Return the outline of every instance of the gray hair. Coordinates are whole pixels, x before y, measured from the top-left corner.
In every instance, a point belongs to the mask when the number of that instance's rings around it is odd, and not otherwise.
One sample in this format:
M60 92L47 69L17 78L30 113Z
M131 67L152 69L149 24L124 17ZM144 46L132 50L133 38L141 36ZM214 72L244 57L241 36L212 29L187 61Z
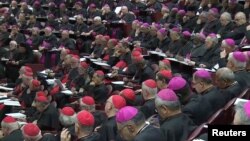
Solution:
M101 21L102 20L100 16L97 16L93 18L95 19L93 20L97 21Z
M241 123L239 124L244 125L250 125L250 119L246 114L244 108L244 106L245 102L242 102L238 104L235 106L235 115L236 113L239 118Z
M9 44L13 44L13 45L17 46L17 42L14 40L12 40L12 42L11 40Z
M13 131L20 128L19 124L17 123L19 122L10 123L6 123L3 121L1 122L1 126L2 128L6 128L10 131Z
M64 126L69 126L74 124L75 122L76 114L75 114L72 116L68 116L61 114L60 113L59 119L60 123Z
M233 71L230 69L226 67L224 67L219 69L218 69L216 73L216 74L219 78L221 80L228 82L233 82L235 80L235 76Z
M221 17L225 17L225 19L229 20L227 21L232 21L232 17L230 13L228 12L223 12L221 15Z
M241 62L236 60L233 56L233 52L231 52L230 54L229 52L228 61L229 61L234 64L234 66L238 69L245 69L246 65L246 62Z
M151 96L155 97L155 95L156 95L158 91L157 87L155 88L151 88L147 86L143 83L142 84L142 89L148 92L150 95Z
M181 107L180 101L179 100L175 101L165 101L160 98L161 97L156 96L155 100L155 104L157 107L160 106L165 106L169 109L173 111L176 111L180 109Z
M209 36L205 39L208 40L209 40L213 42L213 44L217 44L218 42L218 38L216 36L212 37L213 36Z

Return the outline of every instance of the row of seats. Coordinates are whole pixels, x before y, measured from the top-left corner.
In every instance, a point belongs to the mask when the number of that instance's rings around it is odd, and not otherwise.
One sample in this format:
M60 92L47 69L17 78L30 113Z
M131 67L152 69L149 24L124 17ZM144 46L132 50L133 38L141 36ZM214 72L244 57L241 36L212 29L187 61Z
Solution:
M249 88L244 91L237 97L229 101L224 107L220 109L209 118L208 121L202 124L195 129L189 137L187 141L191 141L203 134L203 133L207 133L207 129L209 127L206 125L222 125L231 124L234 118L234 104L237 98L246 99L250 100L250 88Z

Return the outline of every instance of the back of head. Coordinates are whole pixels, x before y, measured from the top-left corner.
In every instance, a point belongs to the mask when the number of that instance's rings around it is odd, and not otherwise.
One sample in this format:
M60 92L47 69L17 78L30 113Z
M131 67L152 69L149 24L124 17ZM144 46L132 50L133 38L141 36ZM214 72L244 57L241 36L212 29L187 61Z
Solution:
M42 137L41 131L39 127L35 124L31 123L29 123L25 125L22 127L22 133L24 137L24 140L27 141L39 141Z
M227 67L234 71L239 70L245 69L246 65L247 59L243 52L236 51L234 52L229 53L228 58L228 60Z
M5 136L9 135L11 132L20 128L18 123L13 117L7 116L2 120L1 124L2 130L2 131Z

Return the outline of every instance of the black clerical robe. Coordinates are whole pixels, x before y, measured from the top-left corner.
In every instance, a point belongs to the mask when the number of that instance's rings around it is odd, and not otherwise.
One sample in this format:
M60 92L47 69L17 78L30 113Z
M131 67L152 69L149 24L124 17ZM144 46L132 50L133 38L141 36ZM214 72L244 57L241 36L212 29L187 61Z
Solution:
M208 119L213 113L212 108L208 101L200 95L194 95L189 101L182 109L183 113L187 114L188 115L190 119L192 119L195 124L198 125L208 120Z
M195 62L199 61L202 57L204 54L206 50L204 46L205 45L199 44L201 45L194 45L190 52L190 60L194 61Z
M23 141L24 139L22 133L23 132L19 129L12 131L9 135L5 136L0 140L4 141Z
M149 79L155 79L155 75L154 71L150 65L149 67L148 63L143 69L137 69L137 71L134 77L136 82L140 82L138 83L140 84L145 81Z
M155 127L151 125L147 125L149 126L145 125L147 126L143 128L135 138L134 141L155 141L153 140L158 141L164 141L164 137L162 133L161 132L160 128Z
M214 114L217 110L218 110L224 106L222 102L220 101L223 101L223 97L218 88L214 87L210 88L207 90L201 93L201 94L204 99L204 100L208 101L208 102L211 106L212 109L211 109Z
M153 115L156 114L155 106L155 102L154 99L150 99L149 101L148 99L140 109L144 114L146 119L147 118L148 118Z
M37 120L37 123L38 127L42 130L47 130L54 131L59 129L59 111L57 110L55 106L50 104L41 114L40 112L40 116Z
M211 69L215 64L219 62L220 56L220 51L219 47L215 46L213 47L212 47L208 49L206 49L205 53L203 55L200 59L200 61L199 59L196 63L196 65L200 66L198 65L203 64L207 66L205 67Z
M115 140L118 133L117 132L117 127L115 117L116 116L108 118L108 120L102 124L102 126L100 130L100 133L102 141L110 141Z
M91 85L88 91L89 95L93 96L93 99L94 97L96 103L103 104L104 104L108 97L108 88L104 85L106 84L99 84L101 85L97 85L93 87L93 85L91 88Z
M77 141L98 141L103 140L99 137L101 136L97 133L91 133L91 134L85 137L77 139Z
M234 72L235 76L235 80L239 83L243 90L244 88L245 90L245 88L250 86L249 83L250 85L249 79L250 81L250 73L244 70L241 70Z
M234 83L233 83L229 86L223 89L219 89L221 94L222 94L223 100L220 102L223 103L223 105L227 104L230 100L238 96L242 93L244 89L242 89L242 88L236 80Z
M160 128L163 134L165 140L172 141L183 141L187 139L189 135L195 128L195 126L193 122L188 116L183 113L178 113L180 114L173 115L173 116L166 119L164 121Z
M94 128L101 125L103 123L107 120L106 114L102 111L97 111L97 110L93 112L92 111L92 115L93 115L95 119L95 123Z

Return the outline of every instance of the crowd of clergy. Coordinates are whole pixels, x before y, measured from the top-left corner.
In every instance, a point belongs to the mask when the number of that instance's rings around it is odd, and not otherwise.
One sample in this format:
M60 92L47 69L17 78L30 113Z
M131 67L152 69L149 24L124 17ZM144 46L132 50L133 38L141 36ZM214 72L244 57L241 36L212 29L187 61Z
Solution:
M205 123L219 110L232 100L238 97L250 87L250 0L241 1L237 0L0 0L0 120L1 124L0 141L154 141L186 141L197 128ZM241 125L250 125L250 101L246 99L235 105L234 119L226 124ZM195 138L196 139L208 141L208 133L204 132ZM17 117L18 113L25 116ZM19 105L10 105L15 102ZM42 66L42 70L37 68Z

